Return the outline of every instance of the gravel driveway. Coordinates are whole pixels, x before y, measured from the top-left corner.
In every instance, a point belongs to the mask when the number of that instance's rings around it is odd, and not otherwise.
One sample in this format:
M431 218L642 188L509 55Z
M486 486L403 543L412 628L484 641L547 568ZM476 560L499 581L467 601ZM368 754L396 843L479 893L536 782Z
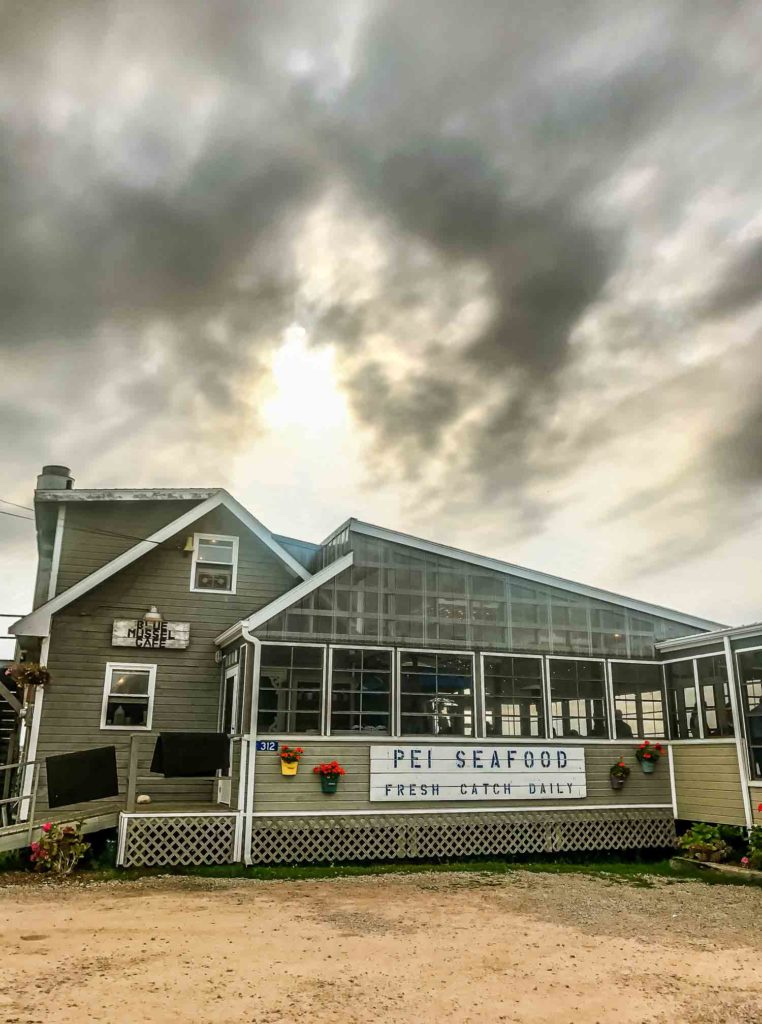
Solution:
M0 1020L13 1024L92 1021L215 1024L298 1021L316 1024L368 1024L372 1022L492 1022L658 1024L745 1024L762 1020L762 890L656 879L647 887L575 874L553 875L518 871L504 875L439 873L289 882L161 878L130 882L48 884L0 887L0 918L4 948L0 1008Z

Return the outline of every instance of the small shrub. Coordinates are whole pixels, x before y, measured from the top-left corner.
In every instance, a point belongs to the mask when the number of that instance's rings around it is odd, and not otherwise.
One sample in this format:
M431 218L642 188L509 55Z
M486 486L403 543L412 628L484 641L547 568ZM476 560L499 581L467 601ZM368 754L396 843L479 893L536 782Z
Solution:
M723 840L719 826L701 822L693 823L691 828L677 841L687 857L700 861L721 862L727 859L731 852L729 845Z
M748 844L748 865L751 869L758 870L762 870L762 826L755 826L750 830Z
M41 826L42 834L40 840L32 843L30 859L36 871L50 871L57 874L68 875L83 857L90 847L89 843L83 841L81 829L82 823L63 826L47 822Z

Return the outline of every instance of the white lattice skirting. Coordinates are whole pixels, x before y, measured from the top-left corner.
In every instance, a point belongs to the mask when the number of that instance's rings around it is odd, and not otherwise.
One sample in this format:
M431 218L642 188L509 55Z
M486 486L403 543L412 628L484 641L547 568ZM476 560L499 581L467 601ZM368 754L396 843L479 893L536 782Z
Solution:
M128 867L208 865L232 863L235 858L236 814L196 815L162 815L122 816L120 827L123 831L120 844L120 866Z
M320 818L259 819L255 821L251 838L251 855L254 864L332 862L426 858L445 858L493 855L671 847L676 841L674 822L670 811L645 809L625 811L548 812L422 815Z

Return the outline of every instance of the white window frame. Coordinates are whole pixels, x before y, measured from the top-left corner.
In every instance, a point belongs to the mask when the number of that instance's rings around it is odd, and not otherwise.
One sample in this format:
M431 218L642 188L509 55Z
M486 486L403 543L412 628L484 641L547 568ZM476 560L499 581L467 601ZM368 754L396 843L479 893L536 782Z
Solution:
M545 672L547 711L547 722L548 742L554 741L594 743L610 743L613 737L612 704L612 697L609 670L607 664L608 659L599 657L583 656L545 655ZM604 699L608 722L608 737L556 737L552 736L553 726L552 701L552 687L550 665L552 661L596 662L603 665L604 685Z
M152 725L157 668L157 664L112 662L107 662L105 670L100 727L101 730L134 732L135 731L151 731ZM110 691L111 679L113 671L137 671L149 673L149 678L147 699L146 724L141 726L133 725L113 725L106 722L108 703L109 698L115 696Z
M236 594L238 562L239 536L220 535L207 533L195 533L194 537L190 579L190 591L195 593L229 595ZM231 589L221 590L197 587L195 583L196 579L196 569L199 562L198 554L199 544L207 540L216 541L230 541L233 545L232 576ZM202 565L215 563L201 563ZM226 563L216 563L222 565Z
M395 702L396 728L394 736L414 740L425 739L442 742L453 742L459 739L466 741L483 738L479 735L480 723L480 705L477 699L477 688L480 684L476 674L477 668L476 651L452 650L444 648L417 648L403 647L397 648L396 665L396 687ZM438 655L453 655L470 657L472 662L473 700L472 710L473 716L473 733L470 737L466 735L440 737L436 735L418 734L404 734L401 729L401 658L404 653L416 653Z
M616 721L615 717L616 707L616 700L613 688L613 679L612 664L637 664L654 665L660 669L663 716L665 736L661 737L649 737L658 740L662 739L666 741L670 739L669 734L670 730L668 696L666 686L666 675L663 662L642 658L609 658L607 662L607 689L610 702L610 731L616 741ZM645 739L642 737L633 737L633 739Z
M276 734L289 740L312 741L326 738L327 676L327 664L328 652L326 643L298 642L262 640L258 646L259 656L252 685L256 699L256 708L253 726L256 738L267 739L272 739L275 734L263 733L258 728L260 682L262 659L262 648L267 647L314 648L321 649L323 653L322 670L320 729L319 733L291 733L286 731Z
M342 741L346 740L361 739L366 741L370 738L377 739L392 739L396 734L395 691L396 649L392 646L374 646L362 644L349 644L342 643L328 645L328 657L326 673L325 698L325 723L323 736L331 736L331 710L333 659L333 651L338 650L370 650L386 652L390 654L389 730L387 733L359 734L335 733Z
M525 658L536 660L540 662L541 687L543 702L543 728L547 735L549 727L547 700L546 671L545 656L541 654L525 654L501 651L479 651L479 657L480 683L479 687L481 694L480 736L486 739L486 691L484 683L485 676L484 669L484 660L488 657L510 658L514 659ZM521 742L539 740L544 737L515 737L514 740ZM506 737L497 737L496 739L509 739Z

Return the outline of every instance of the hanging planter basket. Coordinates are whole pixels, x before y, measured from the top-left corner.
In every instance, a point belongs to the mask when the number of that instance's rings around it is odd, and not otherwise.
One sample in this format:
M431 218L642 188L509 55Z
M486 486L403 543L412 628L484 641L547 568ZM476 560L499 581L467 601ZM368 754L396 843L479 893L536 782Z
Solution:
M612 775L610 775L610 783L612 790L616 791L621 790L624 786L626 779Z
M624 763L624 754L611 766L609 777L612 790L618 791L622 789L630 774L630 768Z
M281 768L281 774L284 776L295 776L298 771L299 763L300 759L304 752L301 747L291 748L285 744L280 749L279 753Z
M322 792L326 794L335 794L337 791L339 780L345 773L345 769L335 760L329 763L323 763L316 765L313 769L313 773L319 776Z
M664 749L661 744L657 742L653 744L646 739L635 751L635 755L640 764L642 770L644 774L651 774L655 771L657 763L664 752Z

